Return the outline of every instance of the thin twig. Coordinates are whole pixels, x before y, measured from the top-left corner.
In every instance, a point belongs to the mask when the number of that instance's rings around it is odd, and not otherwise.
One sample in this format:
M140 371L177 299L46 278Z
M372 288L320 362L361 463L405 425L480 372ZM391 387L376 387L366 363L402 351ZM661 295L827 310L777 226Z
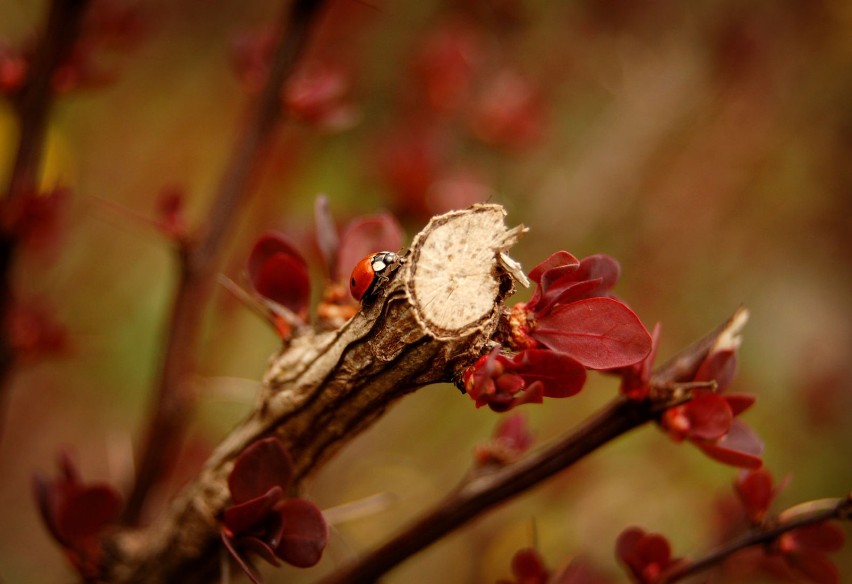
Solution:
M294 69L324 0L296 0L289 10L285 10L281 30L286 31L275 51L266 85L253 104L248 121L237 140L220 182L206 222L198 239L180 249L179 258L181 276L172 310L160 376L142 448L135 482L125 510L124 521L129 524L137 523L150 490L172 465L194 400L190 379L198 353L203 315L215 281L216 261L228 235L233 230L239 210L253 189L256 175L263 162L278 120L282 115L280 97L281 88Z
M548 446L516 462L484 476L477 477L465 483L399 534L377 549L348 566L342 568L323 580L323 584L373 581L403 561L490 508L519 494L573 464L588 454L621 435L656 418L660 410L647 402L635 402L622 398L618 398L575 430Z
M17 149L3 203L8 206L12 200L35 193L43 157L47 123L53 102L52 81L53 73L70 51L80 31L82 19L90 0L53 0L50 5L45 31L40 40L26 81L21 92L14 99L14 110L19 126ZM0 228L0 324L4 328L0 334L0 411L4 408L6 389L14 363L14 352L5 328L12 302L13 293L10 279L18 242L15 232L7 228ZM6 417L0 412L0 434L2 434L2 420Z
M709 552L702 557L677 564L669 573L664 575L661 583L668 584L682 580L688 577L717 565L733 554L746 548L769 544L785 533L799 528L833 519L850 519L852 515L852 496L846 498L833 500L833 504L823 506L806 513L799 514L786 521L781 521L767 528L747 533Z

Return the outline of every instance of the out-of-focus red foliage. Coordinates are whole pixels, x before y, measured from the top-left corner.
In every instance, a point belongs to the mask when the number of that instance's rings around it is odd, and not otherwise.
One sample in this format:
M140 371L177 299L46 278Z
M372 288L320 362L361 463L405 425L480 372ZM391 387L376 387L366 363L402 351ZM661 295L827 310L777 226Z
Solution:
M526 419L521 413L515 412L504 417L497 425L491 439L486 443L478 445L474 452L474 458L477 468L508 465L522 456L532 446L534 438L528 427Z
M103 554L99 539L104 532L117 518L122 506L121 497L113 487L104 483L83 483L74 463L66 453L59 458L60 475L54 480L37 473L34 478L33 489L42 519L53 538L63 547L70 563L86 580L98 576Z
M630 527L621 533L616 544L616 556L625 566L636 583L643 584L653 584L659 581L663 573L682 560L672 557L670 544L666 538L659 534L647 533L639 527Z

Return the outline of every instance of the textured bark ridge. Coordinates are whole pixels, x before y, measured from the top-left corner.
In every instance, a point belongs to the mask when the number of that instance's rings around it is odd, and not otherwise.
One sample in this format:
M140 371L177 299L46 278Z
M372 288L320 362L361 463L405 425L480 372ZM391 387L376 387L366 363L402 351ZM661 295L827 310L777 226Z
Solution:
M218 516L228 504L227 476L237 455L257 439L272 435L281 438L295 461L297 484L326 461L341 447L378 419L392 402L422 386L453 380L482 353L497 325L505 298L514 291L514 282L525 278L506 253L524 231L524 227L505 228L503 207L489 204L437 216L416 236L402 264L373 301L339 329L331 332L307 332L289 342L270 362L255 411L218 447L194 483L189 485L158 522L140 531L117 533L106 543L110 557L103 580L113 582L204 581L217 570Z

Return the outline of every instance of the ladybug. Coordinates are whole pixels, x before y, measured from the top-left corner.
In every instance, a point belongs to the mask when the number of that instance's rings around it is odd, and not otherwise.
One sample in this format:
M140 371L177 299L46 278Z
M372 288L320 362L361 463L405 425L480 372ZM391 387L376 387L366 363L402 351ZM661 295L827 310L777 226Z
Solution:
M380 281L386 281L392 272L398 268L402 260L396 253L389 251L383 251L369 255L358 262L352 272L350 279L350 292L356 300L361 301L370 297L376 290Z

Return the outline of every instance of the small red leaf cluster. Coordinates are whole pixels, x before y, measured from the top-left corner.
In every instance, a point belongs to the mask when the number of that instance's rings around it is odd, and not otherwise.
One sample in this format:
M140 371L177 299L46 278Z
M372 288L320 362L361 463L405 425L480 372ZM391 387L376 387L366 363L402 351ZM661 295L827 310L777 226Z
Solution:
M672 557L670 544L666 538L660 534L648 533L638 527L631 527L624 530L620 535L616 544L616 556L621 561L632 577L634 581L640 584L653 584L660 581L661 575L681 561Z
M222 519L221 538L230 553L254 583L261 582L261 578L251 567L242 554L250 551L277 567L283 561L297 567L311 567L320 560L328 540L328 528L321 512L313 503L304 499L289 498L287 494L293 480L293 462L283 444L275 436L255 442L237 458L227 481L234 504L226 509Z
M762 564L768 569L819 584L837 584L839 580L839 571L827 554L838 551L843 547L845 540L844 532L837 524L829 521L823 521L787 531L781 535L771 544L763 548L768 560L776 563ZM787 478L776 485L771 474L766 468L741 473L734 483L735 491L749 522L755 527L772 526L779 520L768 515L772 503L787 483Z
M120 494L106 483L83 483L77 470L67 453L59 458L60 476L52 480L40 474L35 475L33 483L34 494L43 520L51 535L64 549L68 560L85 579L95 578L99 571L103 554L100 544L100 536L117 518L122 505Z
M504 466L513 462L521 457L533 444L534 438L528 427L526 419L521 413L512 413L501 419L497 425L490 441L477 446L474 453L475 462L477 467L481 468L497 466Z
M334 328L347 320L358 310L358 304L350 296L346 279L355 263L369 253L386 249L400 249L402 242L402 230L394 218L388 214L358 218L349 223L338 240L331 218L318 209L317 224L317 239L329 277L317 313L321 324ZM310 277L308 263L295 245L279 232L269 231L257 239L250 253L247 265L250 282L269 318L282 338L287 339L292 335L293 328L307 324L311 297Z
M518 350L513 356L501 355L499 347L480 359L465 372L462 380L466 391L479 407L487 404L493 411L505 411L525 403L541 403L544 397L568 397L580 392L586 380L586 369L608 369L630 366L646 357L652 346L651 337L636 315L623 303L611 297L610 291L618 279L620 269L614 259L603 255L591 256L581 261L567 252L557 252L531 271L529 276L537 285L531 301L514 306L509 318L510 348Z
M510 358L499 353L501 348L497 346L488 355L481 357L464 373L463 382L466 392L475 402L477 407L487 406L495 412L504 412L526 403L542 403L544 397L567 397L580 391L586 379L586 371L581 365L569 357L543 349L525 349Z
M733 381L736 368L736 347L718 347L711 350L695 370L674 381L675 385L693 386L691 399L685 403L667 409L659 422L675 442L687 440L702 450L707 456L725 464L747 468L759 468L762 464L763 443L754 431L737 417L754 403L755 397L749 394L725 392ZM651 394L652 368L659 341L659 327L655 327L653 338L653 348L644 360L613 372L621 377L621 392L630 398L638 400L645 399Z
M522 343L532 343L569 356L587 368L599 370L629 366L644 359L651 349L651 339L647 330L632 310L623 303L613 297L611 291L620 276L620 267L614 259L603 254L595 255L579 260L568 252L561 251L553 254L530 272L530 278L538 285L530 301L515 308L515 312L522 310L525 318L519 320L518 332Z
M691 400L684 404L671 408L665 412L661 420L661 425L675 441L689 440L711 458L728 465L754 469L762 466L763 443L754 431L736 417L754 403L755 397L748 394L724 393L732 381L736 360L735 351L726 349L710 353L698 369L692 381L698 383L715 383L715 389L695 389Z
M734 489L749 522L756 526L763 524L772 503L780 492L786 485L788 481L786 479L779 484L774 484L773 477L767 469L763 468L755 470L741 472L734 483Z

